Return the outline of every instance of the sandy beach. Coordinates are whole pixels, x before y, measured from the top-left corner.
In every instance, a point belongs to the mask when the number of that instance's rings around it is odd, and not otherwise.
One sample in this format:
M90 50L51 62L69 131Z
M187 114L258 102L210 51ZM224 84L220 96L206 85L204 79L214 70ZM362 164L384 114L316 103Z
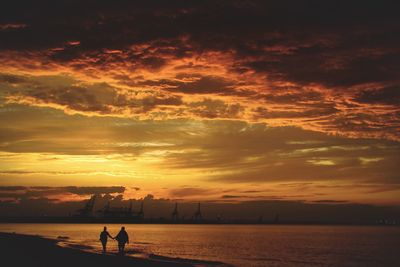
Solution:
M153 257L149 259L136 258L127 256L121 256L110 254L105 255L87 252L78 249L61 247L57 245L58 241L37 236L26 235L10 233L0 233L1 265L9 267L19 266L30 267L41 266L39 267L55 266L60 267L95 266L99 267L112 266L128 266L143 267L147 266L156 267L181 267L204 266L216 266L221 264L179 259L173 259L162 257Z

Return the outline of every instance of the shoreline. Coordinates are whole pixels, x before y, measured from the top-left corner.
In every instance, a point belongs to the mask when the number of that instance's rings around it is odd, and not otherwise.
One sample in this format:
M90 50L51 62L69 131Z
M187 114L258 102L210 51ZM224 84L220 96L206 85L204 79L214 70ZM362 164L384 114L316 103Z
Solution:
M389 228L400 228L400 224L323 224L299 223L290 223L270 224L236 223L208 223L204 224L174 223L126 223L123 225L173 225L177 226L181 225L202 226L200 225L222 226L220 227L229 226L252 226L275 227L285 227L306 226L313 227L317 226L326 227L366 227ZM47 225L71 225L75 224L90 225L99 225L103 226L104 224L96 222L82 222L78 223L66 222L4 222L0 221L0 225L22 225L26 224ZM108 225L121 225L121 223L111 222L113 223L105 223Z
M58 217L53 217L39 218L35 217L31 218L23 217L12 217L8 218L0 217L0 224L26 224L24 223L35 224L142 224L144 225L148 224L171 225L254 225L277 226L286 225L290 226L294 225L327 226L389 226L400 227L400 221L396 221L384 223L374 222L326 222L322 221L318 222L314 221L291 221L269 222L234 221L226 221L222 222L210 221L201 221L197 222L191 221L181 221L159 220L147 220L137 221L116 219L114 220L107 220L91 218L82 220L82 219Z
M5 266L15 266L44 267L51 266L64 267L93 266L100 267L113 266L126 267L130 266L141 267L182 267L229 266L223 263L186 259L163 257L165 256L152 255L148 258L141 258L129 256L121 256L111 253L104 254L92 252L78 248L59 246L58 244L61 240L46 238L36 235L29 235L13 233L0 232L0 248L2 252L2 263L5 263Z

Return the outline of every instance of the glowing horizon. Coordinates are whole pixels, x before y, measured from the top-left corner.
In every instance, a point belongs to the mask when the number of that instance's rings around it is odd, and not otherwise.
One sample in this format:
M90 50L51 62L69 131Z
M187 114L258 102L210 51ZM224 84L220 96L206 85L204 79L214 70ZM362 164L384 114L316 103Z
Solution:
M124 195L124 199L141 199L150 194L156 198L186 201L233 202L281 200L311 203L354 203L380 205L399 205L400 118L398 69L399 41L389 36L400 30L396 23L398 16L388 11L387 20L372 19L361 12L358 24L352 15L358 8L349 3L349 13L344 12L342 21L326 7L298 8L293 19L282 19L279 5L257 2L213 4L205 0L203 4L150 7L126 3L124 7L110 7L107 3L94 7L84 3L75 3L79 12L64 2L60 3L66 11L55 10L50 6L20 15L18 7L10 7L9 13L0 22L0 201L18 202L22 199L46 199L50 202L80 201L89 197L91 193ZM101 189L76 193L67 186ZM373 5L369 12L381 12ZM51 18L52 24L42 18Z

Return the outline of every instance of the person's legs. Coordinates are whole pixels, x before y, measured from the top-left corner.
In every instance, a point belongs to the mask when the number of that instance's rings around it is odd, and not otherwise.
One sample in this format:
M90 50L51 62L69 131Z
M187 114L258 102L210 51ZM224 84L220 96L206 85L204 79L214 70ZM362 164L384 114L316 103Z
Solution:
M124 253L125 243L122 243L121 246L121 253L123 256Z
M102 242L103 252L104 253L106 253L106 246L107 242Z

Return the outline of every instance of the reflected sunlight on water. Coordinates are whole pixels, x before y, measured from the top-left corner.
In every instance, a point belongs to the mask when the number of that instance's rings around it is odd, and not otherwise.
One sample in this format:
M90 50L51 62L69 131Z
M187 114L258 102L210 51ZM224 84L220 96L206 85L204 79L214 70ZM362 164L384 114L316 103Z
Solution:
M400 227L332 226L232 225L158 225L134 224L125 226L132 242L127 247L130 253L137 257L146 257L153 254L165 256L192 259L220 261L238 266L387 266L400 266L400 260L397 254L400 246ZM69 238L62 240L62 245L98 252L102 251L98 238L104 225L96 224L0 224L0 231L42 235L46 237L55 238L60 236ZM107 225L109 233L113 236L118 233L120 225ZM117 246L115 241L109 240L108 251L116 252Z

